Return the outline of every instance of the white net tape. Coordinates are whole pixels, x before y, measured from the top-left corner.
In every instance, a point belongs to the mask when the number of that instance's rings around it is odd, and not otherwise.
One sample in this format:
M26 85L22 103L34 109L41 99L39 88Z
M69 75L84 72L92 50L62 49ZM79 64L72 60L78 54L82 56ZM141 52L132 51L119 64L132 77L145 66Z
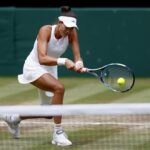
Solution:
M0 106L0 114L19 114L23 116L30 116L28 115L35 116L45 116L54 115L52 116L59 115L97 115L118 114L150 114L150 104L148 103L139 103L135 104L134 103L130 104L85 104L61 105L42 106L31 105L27 106Z

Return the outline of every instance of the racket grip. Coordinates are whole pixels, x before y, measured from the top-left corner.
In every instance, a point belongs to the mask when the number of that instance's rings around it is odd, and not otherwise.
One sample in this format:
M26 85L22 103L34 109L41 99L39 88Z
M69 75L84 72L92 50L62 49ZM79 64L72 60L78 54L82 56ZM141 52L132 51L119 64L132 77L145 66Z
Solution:
M83 67L85 68L82 68L82 72L87 72L87 68Z

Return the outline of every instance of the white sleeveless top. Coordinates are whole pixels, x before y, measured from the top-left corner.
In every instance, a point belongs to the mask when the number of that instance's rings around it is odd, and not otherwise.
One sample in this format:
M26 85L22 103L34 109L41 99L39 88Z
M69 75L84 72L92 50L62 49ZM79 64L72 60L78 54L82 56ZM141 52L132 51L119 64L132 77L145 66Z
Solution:
M32 50L26 59L23 68L23 74L19 75L18 76L18 81L22 84L27 84L34 81L44 74L47 73L49 73L56 78L58 78L57 67L58 66L50 66L42 65L40 64L38 59L37 44L37 40L35 40L34 45ZM53 25L52 27L50 40L49 40L48 44L47 55L48 55L52 57L59 58L66 50L69 44L69 41L68 36L60 38L61 39L56 39L55 34L54 35L55 31L56 25Z

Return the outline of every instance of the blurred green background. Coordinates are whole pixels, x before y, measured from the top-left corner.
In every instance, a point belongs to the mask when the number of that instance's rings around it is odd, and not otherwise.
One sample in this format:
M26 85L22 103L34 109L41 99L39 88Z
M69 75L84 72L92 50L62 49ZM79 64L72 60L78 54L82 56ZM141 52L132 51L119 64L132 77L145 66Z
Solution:
M78 32L81 50L81 52L85 65L91 68L101 66L113 62L118 62L123 63L131 67L134 71L136 76L145 77L150 77L150 70L148 64L150 64L150 46L149 42L150 36L150 8L73 8L78 17L78 24L79 28ZM30 8L0 7L0 43L1 47L0 64L0 75L15 75L22 72L22 66L26 57L32 49L34 41L37 35L39 29L42 25L49 24L53 24L57 22L57 17L60 15L59 8ZM78 76L78 74L66 71L63 66L60 69L60 75L65 76ZM65 53L65 57L72 58L72 53L69 47L68 52Z

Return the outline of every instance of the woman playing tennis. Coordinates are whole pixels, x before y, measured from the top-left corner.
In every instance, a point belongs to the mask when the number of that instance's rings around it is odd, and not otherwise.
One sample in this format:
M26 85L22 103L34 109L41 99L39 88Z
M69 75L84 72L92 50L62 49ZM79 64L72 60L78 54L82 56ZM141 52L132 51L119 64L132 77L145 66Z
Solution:
M58 18L58 23L53 25L45 25L41 27L38 34L36 39L32 50L26 59L23 68L23 74L17 76L20 83L25 84L31 83L33 85L37 87L37 88L46 92L46 95L53 95L52 104L63 104L63 101L65 89L63 84L58 80L57 70L57 66L63 65L69 70L75 71L81 73L83 67L83 62L80 55L80 51L77 33L77 21L76 16L69 6L62 6L61 9L61 14ZM67 137L61 125L62 120L62 116L53 116L54 122L54 131L53 135L52 144L56 144L62 146L72 145L72 143ZM28 116L24 117L17 115L15 116L5 116L5 120L8 124L11 132L15 138L19 138L19 124L21 120L30 118L32 117ZM61 58L62 54L67 50L69 44L71 44L74 57L74 61L67 58Z

